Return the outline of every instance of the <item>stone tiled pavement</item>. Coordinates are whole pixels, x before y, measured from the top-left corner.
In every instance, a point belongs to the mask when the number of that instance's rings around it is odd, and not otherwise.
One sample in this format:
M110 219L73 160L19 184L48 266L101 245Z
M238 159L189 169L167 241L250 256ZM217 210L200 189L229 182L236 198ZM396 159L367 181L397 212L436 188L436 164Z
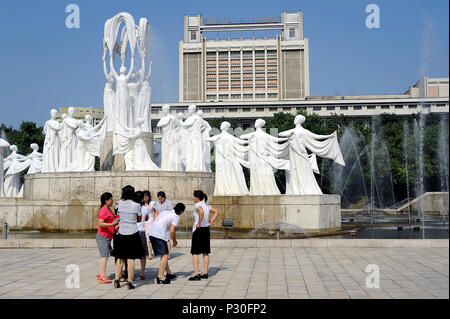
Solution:
M146 280L134 280L138 287L134 290L126 290L124 285L119 289L114 289L112 284L99 284L94 276L98 270L99 255L96 248L67 248L63 249L0 249L0 299L11 298L207 298L215 299L220 298L240 299L245 298L361 298L449 298L449 248L228 248L212 249L209 279L191 283L187 278L192 275L192 263L188 248L174 248L170 262L171 268L179 277L169 285L156 285L153 279L156 274L160 259L148 260L146 270ZM380 289L366 289L366 279L368 275L365 271L367 264L377 264L380 270ZM66 266L70 264L77 264L80 268L80 288L66 289L65 282L67 275ZM114 268L113 258L108 260L108 273L113 276ZM136 274L140 273L140 265L137 261Z

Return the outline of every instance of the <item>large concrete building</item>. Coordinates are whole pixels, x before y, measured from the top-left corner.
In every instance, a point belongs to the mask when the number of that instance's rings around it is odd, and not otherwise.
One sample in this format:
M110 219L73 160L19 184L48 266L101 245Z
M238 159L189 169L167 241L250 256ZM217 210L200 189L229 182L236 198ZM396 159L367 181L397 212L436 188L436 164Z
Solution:
M92 116L95 125L99 123L103 117L104 115L104 108L89 107L73 106L75 112L74 113L74 118L78 120L85 120L85 116L88 115ZM67 114L70 106L61 106L59 112L57 116L57 119L61 120L62 114Z
M309 58L308 39L303 37L302 11L288 12L283 11L280 17L204 19L202 15L184 15L184 41L179 42L179 102L269 101L301 100L309 95ZM210 34L217 35L211 38Z

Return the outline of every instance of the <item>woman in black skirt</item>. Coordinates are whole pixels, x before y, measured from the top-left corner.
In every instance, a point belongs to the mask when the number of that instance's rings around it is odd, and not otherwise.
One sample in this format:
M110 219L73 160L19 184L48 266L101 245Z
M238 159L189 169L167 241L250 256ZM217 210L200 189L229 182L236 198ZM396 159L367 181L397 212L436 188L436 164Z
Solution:
M193 258L194 275L188 279L192 281L204 279L208 278L208 272L210 248L210 230L209 215L210 209L204 201L204 194L202 190L195 190L193 195L194 197L194 210L193 214L195 218L193 229L191 251ZM203 254L204 271L200 274L199 265L199 255Z
M126 259L128 267L128 279L126 285L127 289L132 289L136 288L133 284L135 267L135 259L141 259L145 254L139 234L136 223L142 221L141 205L134 201L135 195L135 189L131 186L127 185L122 190L122 198L123 200L118 203L118 215L120 216L118 233L115 239L114 254L118 259L116 265L116 276L114 282L114 287L119 289L120 285L119 279L121 275L122 267Z

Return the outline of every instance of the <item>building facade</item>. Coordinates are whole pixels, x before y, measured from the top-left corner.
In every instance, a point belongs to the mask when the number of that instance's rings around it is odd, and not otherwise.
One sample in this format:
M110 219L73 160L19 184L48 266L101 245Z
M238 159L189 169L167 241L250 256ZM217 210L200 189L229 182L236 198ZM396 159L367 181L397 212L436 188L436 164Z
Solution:
M98 124L102 119L104 115L104 108L87 107L73 106L74 110L75 110L74 117L78 120L85 120L85 116L88 115L92 116L94 125ZM61 120L62 114L67 114L68 112L68 108L71 106L61 106L59 112L57 116L57 119Z
M283 12L281 17L246 18L205 19L200 15L194 16L184 15L184 41L179 42L179 102L186 102L263 101L279 101L305 99L309 94L309 58L308 39L303 37L303 24L301 11ZM227 38L219 38L219 35L227 34ZM210 34L217 34L216 38L210 38ZM260 34L265 36L255 37L255 33ZM248 37L249 32L253 35Z

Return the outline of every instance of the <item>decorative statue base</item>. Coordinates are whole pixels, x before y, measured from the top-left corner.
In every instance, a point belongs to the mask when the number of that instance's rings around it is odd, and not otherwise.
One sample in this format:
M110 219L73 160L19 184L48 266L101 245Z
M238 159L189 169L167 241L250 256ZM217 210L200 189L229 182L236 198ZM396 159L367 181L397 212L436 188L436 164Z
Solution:
M125 171L125 167L124 154L113 155L113 132L107 132L105 140L101 151L100 162L100 170L105 171L121 172ZM153 160L154 155L153 134L148 132L143 132L142 137L146 146L151 159Z
M307 232L329 232L341 229L341 210L340 195L280 195L266 196L214 196L210 203L220 211L222 218L232 218L235 224L235 228L251 230L264 223L279 222L291 224L299 226Z

